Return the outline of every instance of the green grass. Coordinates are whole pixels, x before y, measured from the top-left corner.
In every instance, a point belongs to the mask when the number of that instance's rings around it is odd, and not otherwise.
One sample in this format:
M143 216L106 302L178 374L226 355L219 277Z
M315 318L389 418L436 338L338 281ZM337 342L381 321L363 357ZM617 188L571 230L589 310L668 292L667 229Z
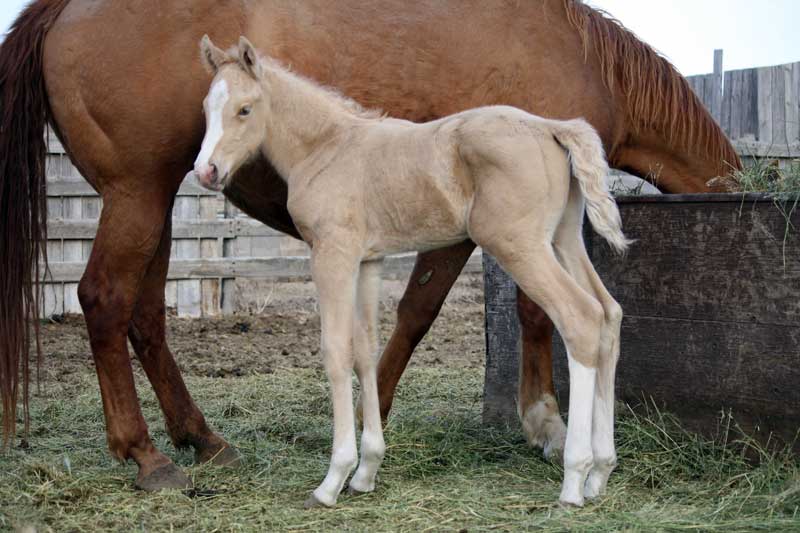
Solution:
M780 194L800 193L800 160L787 160L783 167L778 166L775 160L767 157L762 158L754 158L743 169L735 171L732 177L738 182L741 192L762 192Z
M671 418L654 410L643 416L622 409L618 422L619 466L611 478L608 496L581 509L564 509L556 504L562 471L525 444L518 428L490 429L481 424L482 371L411 368L404 379L386 435L388 449L375 494L357 497L341 495L337 509L302 510L302 502L326 472L330 441L330 411L326 381L320 372L283 368L270 375L241 378L189 378L189 385L213 426L239 447L247 462L239 471L192 465L189 451L174 452L162 430L156 402L145 383L140 383L144 408L158 446L189 472L198 490L193 497L176 491L151 494L133 491L134 465L119 466L107 455L99 397L95 376L81 375L68 385L51 382L32 404L33 428L29 450L14 449L0 457L0 530L32 525L42 531L279 531L478 531L501 530L583 531L692 530L729 532L754 529L772 531L800 529L800 463L789 454L762 454L755 464L744 459L739 446L715 444L685 433Z

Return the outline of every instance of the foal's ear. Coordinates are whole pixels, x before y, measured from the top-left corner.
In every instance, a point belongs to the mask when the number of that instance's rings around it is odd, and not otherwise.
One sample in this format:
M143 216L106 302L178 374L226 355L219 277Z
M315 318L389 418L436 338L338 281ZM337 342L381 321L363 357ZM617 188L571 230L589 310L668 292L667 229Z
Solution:
M224 51L223 51L214 45L207 34L203 36L200 44L201 54L201 59L205 68L212 74L215 74L219 68L225 61L227 56Z
M254 47L246 37L240 35L239 44L239 61L242 66L251 76L257 80L261 79L263 71L256 51Z

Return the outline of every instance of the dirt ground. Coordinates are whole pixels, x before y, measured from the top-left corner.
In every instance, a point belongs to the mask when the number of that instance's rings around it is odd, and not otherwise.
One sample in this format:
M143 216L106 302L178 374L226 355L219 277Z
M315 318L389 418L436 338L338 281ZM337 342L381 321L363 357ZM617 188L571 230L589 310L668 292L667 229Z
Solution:
M310 282L277 282L268 284L258 312L215 318L190 319L168 316L168 343L184 374L207 377L224 377L271 373L280 368L322 368L321 356L318 352L320 329L314 287ZM483 302L483 282L479 274L462 275L451 291L438 319L415 353L411 365L441 366L445 368L476 368L484 365ZM88 335L82 316L73 315L51 319L42 328L43 352L42 377L44 381L62 381L74 372L93 371ZM405 281L386 280L383 285L380 320L382 349L394 328L397 303L405 287Z

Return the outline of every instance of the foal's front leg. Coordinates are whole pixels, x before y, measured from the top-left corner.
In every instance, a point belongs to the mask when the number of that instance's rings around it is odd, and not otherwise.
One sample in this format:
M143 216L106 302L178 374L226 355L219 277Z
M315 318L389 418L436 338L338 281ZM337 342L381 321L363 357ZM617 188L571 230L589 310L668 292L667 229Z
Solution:
M356 466L357 456L352 389L352 340L354 309L356 293L356 278L358 271L358 259L347 257L339 250L326 249L323 245L312 250L312 276L318 291L322 330L321 347L331 389L334 422L331 461L327 475L305 503L306 508L321 505L334 506L348 476Z
M357 470L349 484L350 493L361 493L374 491L377 471L384 457L385 446L381 422L376 373L376 360L378 345L378 310L381 279L382 261L371 261L362 263L359 271L357 293L357 309L353 335L353 348L355 356L355 368L361 387L361 400L363 412L363 429L361 443L361 460Z

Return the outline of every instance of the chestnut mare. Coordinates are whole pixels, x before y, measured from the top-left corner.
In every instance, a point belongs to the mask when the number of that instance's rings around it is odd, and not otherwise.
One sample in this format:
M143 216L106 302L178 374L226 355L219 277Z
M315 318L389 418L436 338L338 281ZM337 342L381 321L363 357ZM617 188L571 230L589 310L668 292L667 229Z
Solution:
M21 383L27 429L28 352L38 308L36 259L44 251L46 214L43 128L50 123L78 169L103 198L103 211L90 259L79 288L102 397L110 450L119 460L133 459L140 465L136 485L145 489L188 486L190 480L152 444L137 398L127 343L129 339L159 399L173 444L194 447L198 461L237 462L237 453L209 428L185 386L164 337L164 291L171 239L171 209L178 186L191 166L205 132L201 102L211 80L197 59L197 43L205 32L224 47L235 43L239 35L248 34L260 50L323 84L333 86L366 107L380 108L393 116L421 122L482 105L509 104L549 118L585 117L600 135L611 165L646 178L658 174L658 186L666 192L707 191L707 180L740 165L728 141L683 80L668 63L616 23L574 0L503 1L488 10L482 0L456 0L408 4L405 0L341 1L229 0L37 0L18 18L0 49L0 367L4 442L14 433L18 389ZM420 255L398 310L398 323L377 368L382 415L388 414L395 387L417 343L428 329L475 244L469 241ZM553 394L551 352L553 324L522 292L518 298L523 340L519 401L523 425L530 441L551 451L563 447L564 429ZM281 231L299 237L286 208L286 185L266 160L258 159L242 170L225 194L248 214Z

